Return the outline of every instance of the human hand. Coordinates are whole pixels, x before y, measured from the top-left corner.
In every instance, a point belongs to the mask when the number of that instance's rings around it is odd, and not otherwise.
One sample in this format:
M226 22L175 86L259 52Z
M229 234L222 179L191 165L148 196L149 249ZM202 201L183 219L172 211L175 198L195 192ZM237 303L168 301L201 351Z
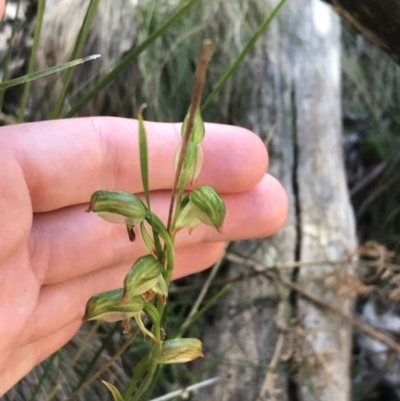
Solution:
M119 190L137 193L142 191L136 120L100 117L44 122L4 127L0 129L0 222L0 395L2 395L37 364L57 350L75 334L81 323L87 301L93 294L119 287L133 262L145 252L139 240L132 243L128 239L125 226L109 224L93 213L85 213L92 193L97 190ZM287 214L287 198L281 185L271 176L265 175L268 159L264 145L255 135L241 128L206 123L206 135L202 145L204 153L204 165L195 185L209 184L219 192L226 203L227 213L221 234L201 224L190 236L185 229L177 235L176 265L174 278L192 274L210 266L222 255L225 241L272 235L282 226ZM181 140L178 125L147 122L152 210L166 220L173 179L173 155Z

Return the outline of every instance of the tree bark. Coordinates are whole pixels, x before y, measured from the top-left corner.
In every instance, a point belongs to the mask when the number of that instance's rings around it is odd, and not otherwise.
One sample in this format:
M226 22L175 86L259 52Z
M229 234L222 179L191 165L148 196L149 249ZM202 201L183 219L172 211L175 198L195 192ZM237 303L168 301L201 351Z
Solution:
M291 207L287 223L281 232L269 239L260 241L250 241L237 245L236 252L256 258L264 264L271 266L288 262L342 259L356 247L354 220L347 190L341 145L340 40L340 21L329 8L318 0L293 0L287 3L264 37L255 57L260 69L260 78L253 102L254 109L249 126L263 138L275 131L269 148L271 157L270 172L282 182L288 194ZM211 401L318 400L350 401L350 375L351 329L337 318L303 301L295 294L262 276L258 276L235 284L219 307L213 325L207 328L205 343L207 356L226 351L225 363L218 366L210 375L219 377L219 382L211 388L203 399ZM328 263L321 263L318 267L297 269L285 276L316 296L346 313L350 312L350 302L339 298L331 285L336 284L334 272ZM227 274L228 278L253 274L249 266L233 264ZM288 355L289 363L282 363L282 354ZM271 382L271 367L278 377ZM282 336L286 339L283 349L279 352ZM277 3L270 0L267 5L271 7Z
M400 3L396 0L323 0L332 6L339 15L357 30L376 45L384 50L399 64L400 62Z

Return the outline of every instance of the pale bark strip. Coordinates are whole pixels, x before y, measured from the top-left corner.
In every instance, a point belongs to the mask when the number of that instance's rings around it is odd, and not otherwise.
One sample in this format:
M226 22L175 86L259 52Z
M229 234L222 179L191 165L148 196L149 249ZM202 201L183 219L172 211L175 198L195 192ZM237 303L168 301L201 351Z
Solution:
M295 24L299 41L294 54L294 102L296 110L297 178L299 213L299 240L301 260L328 260L344 258L356 248L356 240L354 218L348 195L343 162L341 138L340 67L340 31L339 20L329 8L318 0L298 0L290 4L295 16ZM302 370L308 368L310 375L300 387L301 400L326 400L345 401L350 399L350 370L351 328L337 317L298 299L297 317L305 331L304 352L309 355ZM301 286L324 301L340 309L347 314L351 305L348 300L340 300L336 294L338 277L332 276L333 270L331 265L322 265L313 269L300 269L298 281ZM336 268L342 276L346 266Z
M207 328L205 335L205 355L209 358L225 350L230 344L234 343L221 364L210 374L214 377L219 377L219 382L200 399L210 401L242 401L287 400L287 380L285 374L279 374L274 385L283 392L272 397L262 391L280 334L279 326L283 319L283 314L279 313L288 296L287 292L279 294L279 287L264 277L256 277L234 285L218 309L212 326ZM256 76L249 77L253 82L252 112L246 124L264 139L274 130L270 149L271 159L270 172L282 182L288 194L290 203L295 204L292 186L293 160L293 132L291 96L291 63L288 46L290 39L281 31L286 31L287 10L285 6L278 18L270 27L256 49L252 59ZM236 251L261 260L271 266L277 263L286 263L293 262L295 256L296 236L296 221L295 210L291 208L287 222L281 232L268 240L248 241L236 245ZM240 273L249 274L252 270L246 265L232 264L227 277L233 277ZM266 10L270 11L277 2L269 0ZM283 369L278 362L278 370Z
M258 53L253 55L260 73L252 100L254 107L248 126L264 138L274 129L275 133L269 147L271 157L270 172L282 182L288 194L291 207L288 220L283 230L270 239L259 242L256 253L251 251L257 242L249 241L237 246L240 251L271 265L275 263L288 263L298 260L346 259L348 251L354 250L356 245L354 219L347 191L341 145L339 22L327 6L317 0L291 0L286 5L257 48ZM327 401L349 401L350 377L349 364L351 348L351 327L339 318L294 297L288 303L288 293L277 293L277 285L258 277L233 286L224 304L220 305L213 326L208 329L205 341L206 351L216 355L235 342L225 359L211 375L221 378L203 399L209 401L257 401L293 399L304 401L318 400ZM297 384L289 384L282 364L276 386L283 391L275 396L262 393L262 387L280 332L277 322L280 318L278 311L283 304L294 309L299 324L295 347L297 364ZM325 282L314 282L332 271L332 266L321 266L299 270L298 281L309 291L346 313L350 313L350 302L338 300L334 292L327 290ZM227 277L250 271L249 267L233 264ZM268 0L268 8L277 3Z

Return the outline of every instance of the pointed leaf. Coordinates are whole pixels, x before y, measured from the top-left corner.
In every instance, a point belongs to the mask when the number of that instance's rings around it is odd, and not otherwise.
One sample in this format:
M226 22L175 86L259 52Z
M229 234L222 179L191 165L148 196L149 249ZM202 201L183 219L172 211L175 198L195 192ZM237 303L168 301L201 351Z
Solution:
M135 319L138 326L143 334L145 339L147 335L155 342L157 343L158 341L154 334L146 328L141 318L141 313L139 312L133 316Z
M148 302L146 302L144 308L145 313L146 313L154 325L155 327L155 332L157 332L160 330L161 322L161 318L160 314L158 310L152 303Z
M146 199L148 208L150 209L149 183L148 158L148 152L147 137L145 127L143 121L143 110L147 105L142 105L139 110L138 114L139 130L139 141L140 157L141 173L142 181L144 192Z
M0 91L4 90L10 87L35 80L42 77L61 71L83 63L87 61L93 60L101 56L99 55L92 55L87 57L75 60L65 63L46 69L36 72L19 77L11 80L0 83Z
M124 400L121 394L117 388L111 384L103 380L102 382L110 391L113 397L114 401L124 401Z
M166 227L159 217L153 213L150 213L151 217L151 219L146 217L146 221L150 224L151 224L153 228L156 232L166 243L171 244L172 244L171 239L171 237Z
M108 221L120 224L126 224L132 226L138 224L145 219L148 214L148 211L144 203L135 195L130 193L117 191L96 191L91 198L90 205L88 211L96 212L99 216Z

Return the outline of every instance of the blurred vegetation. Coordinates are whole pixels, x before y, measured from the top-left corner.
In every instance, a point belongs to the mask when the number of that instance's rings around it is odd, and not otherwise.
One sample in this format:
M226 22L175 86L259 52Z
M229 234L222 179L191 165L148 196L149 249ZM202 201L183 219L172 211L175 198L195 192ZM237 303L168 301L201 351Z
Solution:
M384 53L344 24L343 31L343 108L346 148L345 147L349 184L353 203L357 219L360 242L373 239L383 244L396 253L396 260L399 261L400 253L400 91L400 68Z

